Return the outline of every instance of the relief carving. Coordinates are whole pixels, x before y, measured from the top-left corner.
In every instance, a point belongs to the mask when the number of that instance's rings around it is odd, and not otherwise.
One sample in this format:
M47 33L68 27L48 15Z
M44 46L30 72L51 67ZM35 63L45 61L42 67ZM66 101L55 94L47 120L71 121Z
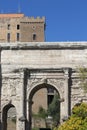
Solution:
M62 79L48 79L48 83L52 85L57 87L57 89L63 98L64 92L64 80Z
M20 91L19 91L21 88L22 84L23 85L22 81L23 83L23 78L22 80L20 79L15 79L5 78L4 77L3 81L2 85L3 83L2 88L2 92L3 96L14 96L18 95L16 96L20 95Z
M16 87L14 85L11 89L11 96L16 96Z
M60 87L64 88L64 80L60 79L61 80L57 79L48 79L50 85L51 84L52 84L59 88L62 88Z
M42 84L47 82L47 79L38 78L34 79L36 78L32 79L29 79L28 82L28 88L26 89L30 90L32 86L37 86L38 84Z
M75 88L80 88L81 85L80 84L81 82L77 79L73 79L72 82L72 87Z

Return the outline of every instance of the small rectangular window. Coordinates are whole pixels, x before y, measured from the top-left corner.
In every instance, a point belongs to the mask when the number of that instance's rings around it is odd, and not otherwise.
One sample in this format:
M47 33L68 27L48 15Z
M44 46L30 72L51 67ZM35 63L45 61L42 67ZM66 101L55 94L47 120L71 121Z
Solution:
M33 40L36 40L36 34L33 34Z
M18 23L17 28L18 31L20 29L20 25Z
M10 33L7 33L7 42L10 42Z
M17 33L17 41L20 41L20 33Z
M10 24L8 24L7 29L10 30Z

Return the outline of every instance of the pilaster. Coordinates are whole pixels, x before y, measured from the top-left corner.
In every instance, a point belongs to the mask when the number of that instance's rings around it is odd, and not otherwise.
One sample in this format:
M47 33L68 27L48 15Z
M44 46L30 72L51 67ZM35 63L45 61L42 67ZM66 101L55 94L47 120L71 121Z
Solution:
M23 83L21 89L21 118L20 116L19 120L21 123L22 130L26 130L26 93L27 87L26 89L27 85L27 69L23 69L22 72L23 78L22 76L23 80Z
M64 87L64 96L65 102L64 100L65 104L65 118L68 118L69 114L69 68L64 68L64 80L65 78Z

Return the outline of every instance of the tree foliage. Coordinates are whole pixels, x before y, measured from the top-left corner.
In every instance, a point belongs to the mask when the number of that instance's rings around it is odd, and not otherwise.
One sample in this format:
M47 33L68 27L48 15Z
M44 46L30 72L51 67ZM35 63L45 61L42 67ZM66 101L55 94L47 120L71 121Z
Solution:
M43 118L44 119L48 116L47 111L48 110L46 110L41 106L40 106L37 114L33 113L33 117L36 118Z
M60 126L58 126L60 127L56 129L59 130L86 130L87 128L87 104L86 103L82 103L79 105L77 105L73 108L71 117L65 122Z
M59 96L58 94L55 94L52 102L49 106L48 109L48 115L52 117L54 122L54 125L58 124L60 119L60 109Z
M80 84L80 85L84 90L85 93L87 93L87 68L82 67L84 68L79 68L78 70L81 83Z
M87 104L86 103L83 103L75 105L73 109L72 110L73 115L71 116L78 117L82 117L80 118L85 119L87 116Z
M47 111L41 106L39 107L38 116L45 119L47 116Z

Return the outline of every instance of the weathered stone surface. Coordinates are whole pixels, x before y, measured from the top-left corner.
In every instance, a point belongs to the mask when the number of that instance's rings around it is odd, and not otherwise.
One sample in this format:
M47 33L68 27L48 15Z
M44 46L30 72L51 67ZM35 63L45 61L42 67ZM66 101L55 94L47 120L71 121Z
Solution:
M1 56L2 70L4 74L4 71L11 71L15 69L26 68L53 68L68 67L75 68L82 65L86 65L87 63L87 49L86 43L76 43L76 46L75 43L56 43L46 43L48 44L40 43L35 43L32 45L28 43L29 44L11 44L0 46L4 49L1 52ZM12 49L7 49L10 48ZM22 48L23 50L20 49ZM27 47L27 51L26 49Z
M74 105L82 100L87 102L87 94L85 94L83 90L80 86L80 83L78 74L75 70L79 67L83 67L83 66L87 67L87 42L58 42L50 43L44 42L42 43L15 43L5 44L0 43L1 55L1 83L2 81L1 88L1 120L3 123L3 112L7 106L7 110L12 105L16 108L17 114L17 130L21 130L22 128L25 130L25 121L29 122L29 125L31 125L31 114L32 98L36 92L42 88L52 87L59 93L60 97L59 102L60 100L60 112L61 122L64 116L69 116ZM41 96L39 95L37 100L41 99ZM23 122L19 119L24 119Z

